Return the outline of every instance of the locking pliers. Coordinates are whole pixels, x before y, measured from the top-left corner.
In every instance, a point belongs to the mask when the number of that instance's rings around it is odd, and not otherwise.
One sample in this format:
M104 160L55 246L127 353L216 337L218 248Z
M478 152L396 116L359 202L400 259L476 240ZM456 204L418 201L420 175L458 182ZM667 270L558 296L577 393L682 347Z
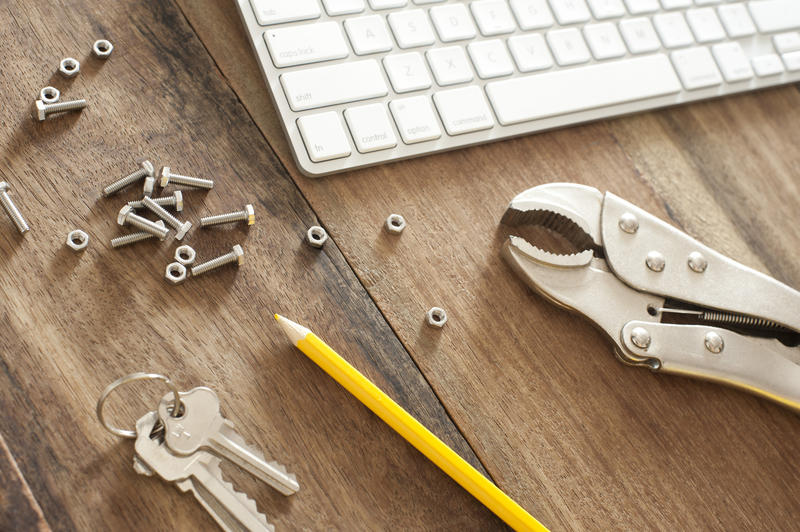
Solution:
M643 210L613 194L578 184L556 183L534 187L514 197L501 222L518 228L526 225L543 226L567 240L574 253L560 254L545 250L519 236L510 236L503 249L504 257L532 288L554 303L587 316L614 341L616 357L627 364L734 385L800 411L800 293L770 277L730 259Z

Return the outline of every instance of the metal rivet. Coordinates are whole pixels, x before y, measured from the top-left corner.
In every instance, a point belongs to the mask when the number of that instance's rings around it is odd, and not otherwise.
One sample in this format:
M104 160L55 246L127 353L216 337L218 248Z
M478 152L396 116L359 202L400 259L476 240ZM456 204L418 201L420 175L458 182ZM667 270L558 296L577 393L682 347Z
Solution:
M707 269L708 265L707 259L699 252L696 251L689 254L688 259L688 265L692 271L699 273L703 273Z
M631 333L631 341L635 346L647 350L651 342L651 337L649 332L645 328L641 327L635 327Z
M724 340L718 333L714 331L710 331L705 335L704 342L705 346L711 353L718 354L722 352L724 348Z
M665 258L663 254L657 251L650 251L646 257L646 264L649 269L655 272L660 272L664 270L665 266Z
M636 233L639 227L638 220L635 215L629 212L627 212L621 215L618 223L621 230L627 233L632 234Z

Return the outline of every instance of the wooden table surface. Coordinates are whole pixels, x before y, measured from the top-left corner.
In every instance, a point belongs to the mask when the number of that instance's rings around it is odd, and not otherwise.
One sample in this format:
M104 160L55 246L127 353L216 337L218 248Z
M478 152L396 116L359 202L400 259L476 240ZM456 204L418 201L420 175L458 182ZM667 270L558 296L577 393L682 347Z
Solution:
M0 4L0 51L5 67L0 78L0 180L6 180L33 229L23 238L0 216L0 529L198 530L214 524L192 497L158 480L137 475L131 467L133 445L104 432L94 416L94 405L106 384L131 371L168 373L184 390L204 384L219 392L224 412L248 440L297 473L302 491L288 499L236 470L226 471L280 530L503 530L498 520L285 341L270 315L276 311L312 327L355 365L551 529L784 529L798 526L800 479L798 415L767 401L722 386L625 367L614 360L610 342L586 320L558 309L527 289L498 256L506 234L498 223L508 201L521 190L550 181L574 181L613 191L715 248L792 286L800 286L800 89L791 86L611 120L316 180L303 177L295 166L232 1L178 0L158 2L67 0L48 3L9 0ZM186 219L255 203L257 225L193 231L186 240L205 258L243 244L246 262L173 288L162 277L176 244L151 242L116 251L107 242L119 233L115 213L136 191L102 199L102 185L133 170L142 156L181 173L216 179L214 191L186 193ZM27 112L35 93L52 82L66 98L86 97L89 109L39 124ZM127 388L113 402L108 414L117 423L131 425L165 391L156 384ZM400 239L384 234L381 223L392 211L403 214L410 224ZM322 251L303 244L305 229L317 222L332 236ZM81 75L68 82L51 73L65 55L81 60ZM66 233L77 227L93 239L85 252L76 255L63 245ZM446 308L451 319L441 331L426 327L423 314L433 305ZM102 36L116 45L105 63L89 56L91 43Z

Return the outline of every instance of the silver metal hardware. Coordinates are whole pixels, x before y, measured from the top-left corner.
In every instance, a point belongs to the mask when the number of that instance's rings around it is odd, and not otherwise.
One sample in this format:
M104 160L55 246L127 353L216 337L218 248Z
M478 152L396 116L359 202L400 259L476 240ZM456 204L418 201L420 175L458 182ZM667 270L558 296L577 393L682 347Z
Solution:
M110 241L112 248L118 248L130 245L139 242L155 238L155 235L149 232L143 231L141 232L137 232L114 238ZM166 227L163 221L160 220L155 223L164 229Z
M426 312L426 318L428 325L439 328L443 327L447 321L448 317L444 309L437 307L433 307Z
M242 247L239 245L235 245L230 253L221 256L196 266L193 266L191 270L192 276L198 276L225 265L234 263L238 266L244 262L243 255L244 255Z
M205 227L222 224L245 221L249 227L255 223L254 205L247 204L242 211L204 217L200 221L201 227Z
M143 197L151 197L153 193L155 186L156 181L154 177L149 176L144 179L143 190Z
M114 48L111 42L105 39L99 39L94 42L92 47L92 51L95 56L101 59L107 59L111 54Z
M190 266L195 262L196 258L196 252L191 246L183 245L176 248L174 259L179 263L185 266Z
M111 433L122 438L133 439L137 438L137 432L130 430L123 430L111 425L106 421L104 413L104 406L111 393L121 386L133 382L148 380L156 380L164 382L170 389L175 404L180 405L176 411L178 414L182 409L182 404L180 398L179 391L175 385L168 377L158 374L137 372L123 376L106 387L98 400L96 407L96 415L102 426ZM157 413L152 411L153 419L157 419Z
M214 183L212 180L180 175L172 173L170 167L164 166L159 170L158 175L160 182L160 186L163 188L171 184L175 184L188 186L196 188L207 189L213 189Z
M704 341L704 345L711 353L718 354L722 352L724 348L724 341L720 334L714 331L711 331L705 334Z
M184 207L184 201L181 191L175 191L173 195L159 198L152 198L155 203L163 207L174 207L177 212L181 212ZM144 208L143 200L139 200L128 202L128 205L132 207L136 210Z
M188 221L183 222L175 217L161 206L159 205L149 197L144 197L142 200L143 205L177 231L176 238L178 240L182 240L183 238L192 227L192 223Z
M76 251L82 251L88 246L89 242L89 237L87 233L81 230L76 229L70 232L67 237L66 242L67 246Z
M87 106L87 101L83 99L68 101L60 101L56 103L48 104L41 100L37 100L34 102L33 115L38 121L43 121L51 114L74 111L81 110Z
M74 58L69 57L61 60L59 65L58 72L63 76L69 78L75 77L80 71L80 63Z
M325 229L320 226L313 226L308 229L306 236L308 244L316 248L322 248L328 239L328 235Z
M60 92L56 87L48 86L41 89L40 92L39 98L43 103L48 104L52 104L58 102L60 98Z
M651 336L647 329L640 327L635 327L631 332L631 342L637 347L641 349L647 350L651 343Z
M637 233L639 226L639 222L635 215L629 212L625 212L620 216L618 224L621 230L627 233L632 234Z
M407 224L403 216L396 214L390 214L387 218L385 222L385 228L389 233L394 234L398 234L402 233L405 228Z
M143 160L140 164L141 168L120 179L117 180L103 188L102 192L104 197L107 197L132 184L144 178L153 176L155 170L153 164L148 160Z
M704 273L708 266L708 262L705 258L700 252L694 251L689 254L688 259L688 265L691 270L697 273Z
M187 271L186 267L182 264L178 262L173 262L166 267L165 278L167 281L174 285L180 284L184 282L187 278Z
M664 255L660 252L656 251L649 251L646 257L645 263L649 269L655 272L662 272L665 267L665 259Z
M164 241L170 230L164 226L137 215L133 211L132 207L125 205L120 211L118 215L118 224L122 226L127 225L131 225L152 234L162 241Z
M17 228L20 234L24 234L31 229L16 206L11 199L8 193L9 189L8 183L4 182L0 182L0 203Z

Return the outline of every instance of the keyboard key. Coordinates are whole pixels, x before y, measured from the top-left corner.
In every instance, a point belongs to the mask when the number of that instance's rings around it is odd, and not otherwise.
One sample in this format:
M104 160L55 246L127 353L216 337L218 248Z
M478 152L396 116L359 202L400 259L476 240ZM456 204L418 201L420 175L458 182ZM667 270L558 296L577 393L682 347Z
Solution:
M721 84L722 80L720 73L708 49L704 47L696 47L672 52L671 57L683 85L687 90L691 90L715 86Z
M791 72L800 70L800 51L787 53L782 55L783 60L787 70Z
M407 0L369 0L370 7L374 10L388 9L402 7L407 4Z
M689 7L692 5L692 0L661 0L661 4L663 8L668 10Z
M625 0L625 3L630 13L634 15L653 13L659 9L658 0Z
M471 81L474 77L464 50L461 46L451 46L442 48L434 48L427 51L426 55L435 79L440 86L444 86Z
M641 17L621 21L619 25L621 33L629 50L633 54L637 54L655 51L660 48L660 43L653 27L649 19Z
M329 16L334 16L348 14L354 14L362 12L365 8L364 0L322 0L326 11Z
M320 17L321 13L319 5L317 0L251 0L251 4L258 23L263 26L267 25L313 19Z
M755 72L758 77L765 77L780 74L784 72L783 64L780 58L777 54L766 54L752 58L751 63Z
M547 5L546 0L511 0L510 4L519 26L523 30L539 29L550 27L554 22L553 17Z
M393 44L383 18L378 15L373 15L361 17L345 19L344 26L354 51L358 55L365 55L375 53L388 51L392 49Z
M625 9L621 0L588 0L588 3L594 17L599 20L621 17L621 16L625 15Z
M703 43L721 40L725 38L725 32L715 12L712 8L702 8L698 9L691 9L686 12L686 16L689 24L698 42Z
M653 17L654 26L660 37L662 42L666 48L676 48L690 45L694 43L694 39L687 23L682 14L678 12L667 13L659 14Z
M765 33L792 30L800 28L800 11L797 0L758 0L749 2L748 6L751 14L759 31Z
M292 110L297 111L362 100L386 95L388 91L378 63L372 59L293 71L282 74L280 80Z
M388 55L383 60L384 66L393 88L398 93L410 92L429 88L432 83L422 56L418 51L409 53Z
M555 14L557 21L562 25L585 22L589 21L590 17L589 11L584 0L549 0L551 8Z
M593 56L599 60L621 57L626 54L626 50L615 24L611 23L599 23L601 24L586 25L583 30L585 37Z
M479 78L486 79L508 75L513 72L513 65L510 57L502 41L497 39L473 42L468 45L468 51Z
M434 43L434 36L432 28L425 11L418 9L403 11L390 13L387 18L390 26L400 48L409 48L429 45Z
M333 111L303 116L297 120L297 124L307 149L309 157L313 162L320 162L345 157L351 155L351 148L338 113Z
M326 23L306 24L270 29L264 32L264 37L274 64L279 68L296 65L312 63L347 57L350 53L338 24L334 22L324 22Z
M514 19L505 0L478 0L472 2L470 6L473 15L477 23L481 34L485 36L490 36L509 33L513 32L516 28Z
M547 41L559 65L568 65L577 64L589 61L591 57L588 49L578 29L574 28L555 30L547 33Z
M726 82L735 82L749 79L753 77L754 73L750 63L741 46L738 42L728 42L712 46L712 53Z
M441 129L437 120L429 96L417 96L391 101L389 106L404 144L410 144L437 139L441 137Z
M476 34L475 26L471 17L465 5L459 3L442 6L436 6L430 9L430 16L441 42L449 42L474 38Z
M776 50L780 53L785 53L800 50L800 32L787 32L789 33L784 33L773 36L773 42Z
M457 135L491 128L495 124L492 114L482 90L476 86L470 86L461 88L447 90L435 93L433 98L448 134Z
M527 72L550 68L553 64L553 59L542 35L537 33L532 34L520 35L513 36L508 39L508 45L512 56L520 72Z
M367 105L349 108L344 111L344 115L356 145L358 152L365 153L392 148L397 145L397 140L384 104L376 103Z
M748 12L743 3L722 5L718 9L718 13L724 27L730 37L735 38L753 35L755 32L755 26Z
M490 101L501 124L508 125L558 115L676 93L681 90L681 85L667 57L660 54L639 57L532 75L487 83L486 88ZM584 90L589 86L593 90Z

